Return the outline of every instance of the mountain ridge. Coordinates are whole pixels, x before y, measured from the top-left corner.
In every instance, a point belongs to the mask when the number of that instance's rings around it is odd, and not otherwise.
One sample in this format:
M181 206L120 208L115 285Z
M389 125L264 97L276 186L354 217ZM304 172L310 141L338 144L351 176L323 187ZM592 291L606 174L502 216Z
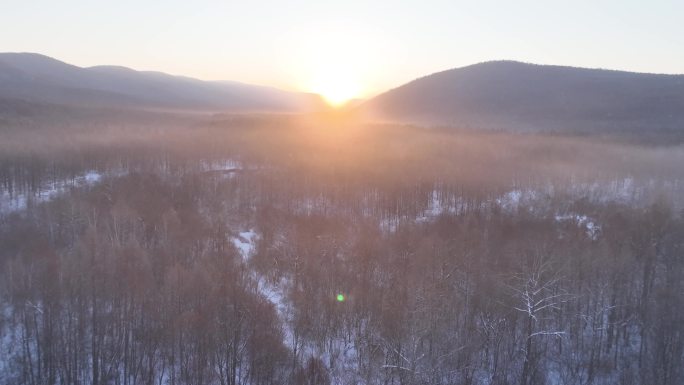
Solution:
M684 130L684 75L637 73L624 71L524 63L515 61L489 61L426 75L387 91L360 105L358 110L369 119L413 124L535 131L582 131L623 129L636 130L649 126L667 130Z
M41 54L31 53L0 53L0 98L21 100L38 103L66 104L81 107L163 108L197 110L203 110L215 112L233 111L276 112L304 112L320 109L323 103L319 95L280 90L276 88L229 81L207 81L155 71L138 71L127 67L107 65L87 67L79 67Z

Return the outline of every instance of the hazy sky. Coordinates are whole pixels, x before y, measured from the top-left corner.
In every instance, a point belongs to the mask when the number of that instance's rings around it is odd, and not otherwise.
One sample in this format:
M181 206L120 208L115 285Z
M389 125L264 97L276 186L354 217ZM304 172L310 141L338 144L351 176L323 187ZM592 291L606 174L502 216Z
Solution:
M144 70L155 70L207 79L234 80L300 90L314 90L320 82L333 77L339 82L354 85L359 93L367 96L433 72L493 59L512 59L537 63L609 68L648 72L684 73L684 0L670 0L474 1L326 0L304 1L132 0L104 1L82 0L0 0L0 51L38 52L81 66L116 64Z

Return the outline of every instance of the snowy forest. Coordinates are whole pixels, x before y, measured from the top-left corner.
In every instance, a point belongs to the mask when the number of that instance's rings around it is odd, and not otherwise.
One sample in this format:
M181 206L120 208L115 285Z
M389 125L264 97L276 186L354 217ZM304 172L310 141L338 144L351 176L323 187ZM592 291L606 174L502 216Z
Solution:
M342 120L270 115L171 116L151 114L126 121L118 117L64 120L64 124L30 123L20 129L0 129L0 383L10 385L74 384L91 385L266 385L575 384L676 385L684 381L684 147L637 144L626 138L427 129L412 126L359 124Z

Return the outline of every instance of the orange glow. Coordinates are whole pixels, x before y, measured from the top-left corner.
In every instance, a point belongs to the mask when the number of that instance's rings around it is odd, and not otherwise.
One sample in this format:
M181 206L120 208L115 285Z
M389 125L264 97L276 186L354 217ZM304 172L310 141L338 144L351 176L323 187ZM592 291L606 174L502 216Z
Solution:
M340 107L344 105L352 99L360 96L361 92L358 82L352 76L343 74L343 72L332 69L328 69L318 74L312 79L310 88L312 92L319 94L325 99L327 103L333 107Z
M285 64L296 89L321 95L332 108L340 108L352 99L366 97L369 90L376 88L374 72L380 65L377 60L371 60L377 53L377 47L383 46L376 38L378 32L352 24L341 23L320 23L308 26L301 30L295 30L283 38L281 46L285 53L292 61Z

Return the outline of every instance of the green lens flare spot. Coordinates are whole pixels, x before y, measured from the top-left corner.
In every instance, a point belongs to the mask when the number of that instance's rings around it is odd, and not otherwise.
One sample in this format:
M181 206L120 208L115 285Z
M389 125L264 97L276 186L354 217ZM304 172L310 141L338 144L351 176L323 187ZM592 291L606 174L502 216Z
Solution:
M342 294L337 294L336 299L339 302L344 302L345 300L345 296Z

